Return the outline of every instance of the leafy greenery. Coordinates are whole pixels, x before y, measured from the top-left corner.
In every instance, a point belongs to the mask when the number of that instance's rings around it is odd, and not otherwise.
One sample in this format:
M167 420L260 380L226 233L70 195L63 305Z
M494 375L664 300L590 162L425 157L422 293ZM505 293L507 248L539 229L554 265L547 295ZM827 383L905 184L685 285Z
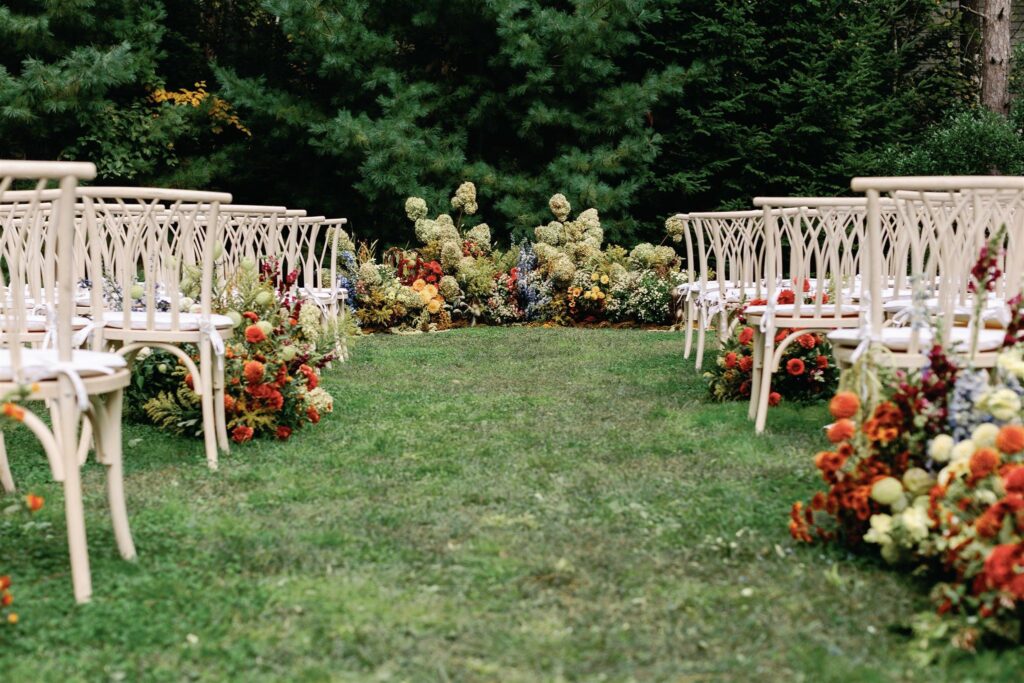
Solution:
M327 373L324 383L337 398L334 415L287 445L263 441L236 450L215 474L205 470L200 444L134 426L126 432L127 499L140 556L134 565L119 560L104 509L102 470L89 464L84 478L96 592L90 606L73 606L63 536L61 486L51 482L38 447L20 431L4 430L18 483L48 498L31 531L12 525L0 526L0 564L16 580L20 625L0 631L0 669L10 681L179 680L598 680L1004 681L1014 679L1024 663L1020 652L989 652L919 669L907 655L904 617L929 604L915 579L837 550L795 548L786 531L788 505L819 488L811 457L821 443L825 409L782 405L774 410L767 435L754 439L745 406L709 403L700 376L682 361L679 334L628 330L478 328L435 335L375 336L362 340L352 361Z
M658 235L663 218L682 209L746 205L754 194L834 192L875 160L886 145L914 142L927 123L940 121L948 107L972 102L971 69L958 50L959 15L934 0L766 0L738 3L731 0L375 0L60 0L42 4L17 0L0 11L0 157L77 157L97 160L103 182L159 183L230 190L239 202L273 202L351 218L356 231L392 243L406 241L401 203L407 195L423 196L432 207L447 200L446 187L467 178L477 180L482 202L495 207L491 230L501 243L523 235L544 217L543 204L551 191L562 191L573 205L598 207L610 242L631 243Z

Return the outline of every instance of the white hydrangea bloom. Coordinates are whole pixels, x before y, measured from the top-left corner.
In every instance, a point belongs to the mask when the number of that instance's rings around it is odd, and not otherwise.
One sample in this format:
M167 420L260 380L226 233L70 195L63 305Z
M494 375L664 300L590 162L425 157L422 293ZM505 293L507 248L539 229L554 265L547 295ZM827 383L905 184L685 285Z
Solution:
M450 272L455 270L458 266L460 260L463 256L462 248L458 242L450 240L443 243L440 253L440 262L443 270Z
M461 209L465 214L470 215L475 214L478 208L476 200L476 188L474 183L468 181L461 184L456 191L455 195L451 200L451 204L454 209Z
M333 397L322 387L318 387L306 393L307 401L316 409L318 413L324 414L333 412Z
M483 246L488 247L490 246L491 236L489 227L486 223L482 223L467 231L466 238Z
M414 222L426 217L428 210L427 205L424 199L417 197L410 197L406 199L405 208L408 219Z
M300 310L298 318L298 323L304 337L311 341L316 341L322 333L321 314L316 305L311 302L307 302Z
M552 196L549 200L549 207L556 219L562 222L566 221L571 211L571 205L563 194L559 193Z

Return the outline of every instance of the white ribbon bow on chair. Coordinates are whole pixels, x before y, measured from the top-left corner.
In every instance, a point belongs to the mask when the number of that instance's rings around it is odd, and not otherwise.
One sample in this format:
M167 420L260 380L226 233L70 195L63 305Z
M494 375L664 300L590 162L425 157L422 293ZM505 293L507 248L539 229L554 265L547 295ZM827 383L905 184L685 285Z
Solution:
M104 365L80 362L41 359L32 366L25 368L25 377L29 382L33 382L51 378L52 375L63 375L69 379L75 392L78 406L80 410L85 411L90 407L89 396L80 372L85 371L108 375L114 374L114 369Z

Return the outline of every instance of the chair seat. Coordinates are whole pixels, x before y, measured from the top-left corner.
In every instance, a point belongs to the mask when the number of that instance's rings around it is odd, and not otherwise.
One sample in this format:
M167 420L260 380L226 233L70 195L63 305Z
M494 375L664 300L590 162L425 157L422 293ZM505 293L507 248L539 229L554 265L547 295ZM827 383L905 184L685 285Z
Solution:
M333 290L329 288L303 288L303 292L309 296L324 301L330 301L344 298L348 294L343 290Z
M858 317L861 309L857 306L844 304L839 306L832 304L824 304L820 307L820 311L815 311L814 304L805 304L801 306L798 316L795 304L781 304L775 306L775 316L779 318L813 318L846 317ZM748 317L763 316L769 308L765 305L747 307L745 313Z
M103 368L116 371L127 367L127 362L123 357L115 353L100 352L85 350L72 350L71 366L82 378L105 375ZM25 376L31 377L33 381L43 381L56 378L58 374L53 368L59 362L57 349L21 349L21 368ZM14 380L10 349L0 349L0 382L9 382Z
M45 332L47 328L47 317L41 315L31 314L25 316L22 322L21 331L29 333ZM71 323L73 330L79 330L91 323L88 319L80 317L73 317ZM4 317L0 317L0 330L6 331L8 318Z
M882 329L880 343L893 351L901 352L909 350L913 329L904 327L900 328L888 327ZM995 351L1002 347L1006 335L1002 330L980 329L978 337L977 351ZM857 346L862 340L861 329L841 329L828 334L827 339L835 345L848 347ZM955 327L950 330L948 345L962 352L969 348L971 334L969 328ZM932 344L932 331L926 328L918 331L919 347L922 351L927 351Z
M139 330L172 331L172 314L168 312L157 312L153 314L153 327L149 328L147 322L147 312L129 312L129 319L130 329ZM199 314L185 313L178 313L178 327L175 331L198 331L203 317ZM103 317L104 325L109 328L124 329L124 314L120 312L104 312ZM218 329L230 329L233 325L233 321L227 316L214 314L210 316L211 323Z

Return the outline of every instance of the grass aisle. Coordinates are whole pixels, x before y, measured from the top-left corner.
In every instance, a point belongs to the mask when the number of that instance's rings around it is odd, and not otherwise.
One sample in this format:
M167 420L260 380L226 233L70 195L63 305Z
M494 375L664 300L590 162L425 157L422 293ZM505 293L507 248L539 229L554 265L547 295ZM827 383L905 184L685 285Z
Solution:
M48 500L33 530L0 520L0 567L13 576L21 620L16 632L0 629L0 681L426 680L515 681L557 680L776 681L1005 680L1024 665L1020 655L989 655L926 671L912 670L898 626L927 602L912 580L833 550L793 548L786 531L788 506L817 487L810 457L821 445L825 408L774 408L767 437L755 438L741 405L708 404L702 380L681 357L681 338L674 334L631 331L486 328L429 336L360 339L351 363L328 372L324 382L336 398L334 415L285 444L263 442L236 449L216 475L206 472L199 445L136 426L126 431L127 491L140 560L134 565L119 561L104 510L101 471L91 464L85 475L95 598L86 608L73 607L63 542L62 498L33 443L23 436L8 435L17 480Z

